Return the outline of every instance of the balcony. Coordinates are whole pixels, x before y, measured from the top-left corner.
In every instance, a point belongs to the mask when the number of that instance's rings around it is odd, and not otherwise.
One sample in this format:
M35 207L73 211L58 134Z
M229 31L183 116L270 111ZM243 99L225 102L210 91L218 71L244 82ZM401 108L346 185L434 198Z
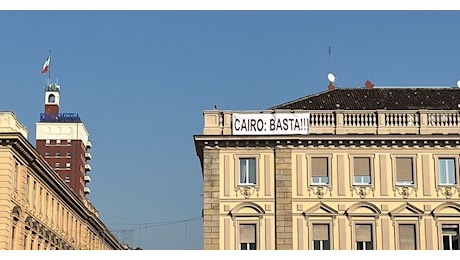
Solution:
M204 122L203 135L234 135L232 128L232 113L245 114L253 114L256 118L258 114L287 113L310 113L308 134L338 134L342 135L353 134L362 134L385 135L391 134L432 135L441 135L460 134L460 115L458 110L354 110L324 110L320 111L316 110L312 111L302 110L278 110L274 111L270 110L256 111L228 111L208 110L203 112L204 118Z
M91 165L87 164L85 164L85 170L87 171L91 171Z
M92 148L92 143L89 141L87 141L85 145L87 149Z
M90 176L86 175L84 177L84 181L87 183L91 182L91 180Z
M85 153L85 157L87 160L91 160L92 158L91 154L88 152Z
M88 187L84 187L84 192L87 194L91 193L90 188Z

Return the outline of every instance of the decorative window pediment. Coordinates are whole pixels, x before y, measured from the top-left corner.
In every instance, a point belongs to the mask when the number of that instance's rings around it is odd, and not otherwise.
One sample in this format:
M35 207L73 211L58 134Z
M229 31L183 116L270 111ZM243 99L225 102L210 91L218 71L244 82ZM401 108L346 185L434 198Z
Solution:
M357 216L362 217L369 216L373 217L377 217L381 214L381 210L375 205L371 203L367 202L360 202L353 205L345 211L345 215L349 217L355 217Z
M421 218L424 213L424 211L415 206L410 203L407 202L399 206L393 210L389 212L389 214L392 220L394 221L394 218L397 217L414 217Z
M243 202L234 207L233 209L229 211L229 214L232 218L233 219L237 217L251 217L258 216L260 219L265 214L265 210L262 207L255 203L251 202Z
M444 203L435 208L432 212L432 214L434 217L436 219L440 217L458 217L460 213L460 204L451 202L448 202Z

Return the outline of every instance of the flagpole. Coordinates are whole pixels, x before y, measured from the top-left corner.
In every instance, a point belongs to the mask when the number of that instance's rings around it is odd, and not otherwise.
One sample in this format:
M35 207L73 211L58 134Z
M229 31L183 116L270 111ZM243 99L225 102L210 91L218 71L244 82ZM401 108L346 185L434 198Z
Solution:
M51 63L51 48L49 51L49 59L50 57L48 68L48 84L51 84L50 77L51 65L50 67Z

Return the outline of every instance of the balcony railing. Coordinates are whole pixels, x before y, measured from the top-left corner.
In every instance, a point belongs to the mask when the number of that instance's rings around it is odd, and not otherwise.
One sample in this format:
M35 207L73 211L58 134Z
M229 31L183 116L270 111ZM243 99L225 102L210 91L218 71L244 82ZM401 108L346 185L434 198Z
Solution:
M460 134L460 114L458 110L402 110L398 111L380 110L324 110L316 111L299 111L300 112L310 112L310 121L309 134ZM207 110L203 112L204 118L204 123L203 134L208 135L232 135L232 113L271 113L275 112L271 110L257 111L231 111ZM278 110L274 113L295 113L298 111L285 110Z

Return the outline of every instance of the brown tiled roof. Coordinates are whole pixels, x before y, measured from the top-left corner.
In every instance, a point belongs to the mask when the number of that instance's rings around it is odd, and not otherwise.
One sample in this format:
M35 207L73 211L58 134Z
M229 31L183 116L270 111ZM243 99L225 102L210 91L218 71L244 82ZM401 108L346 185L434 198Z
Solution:
M459 109L460 99L460 88L448 87L418 87L401 88L391 87L387 88L377 87L372 88L335 88L307 96L268 108L269 110L275 109L312 110L333 110L337 109L352 110L374 110L378 109L397 110L415 110L419 109L440 110L452 110Z

